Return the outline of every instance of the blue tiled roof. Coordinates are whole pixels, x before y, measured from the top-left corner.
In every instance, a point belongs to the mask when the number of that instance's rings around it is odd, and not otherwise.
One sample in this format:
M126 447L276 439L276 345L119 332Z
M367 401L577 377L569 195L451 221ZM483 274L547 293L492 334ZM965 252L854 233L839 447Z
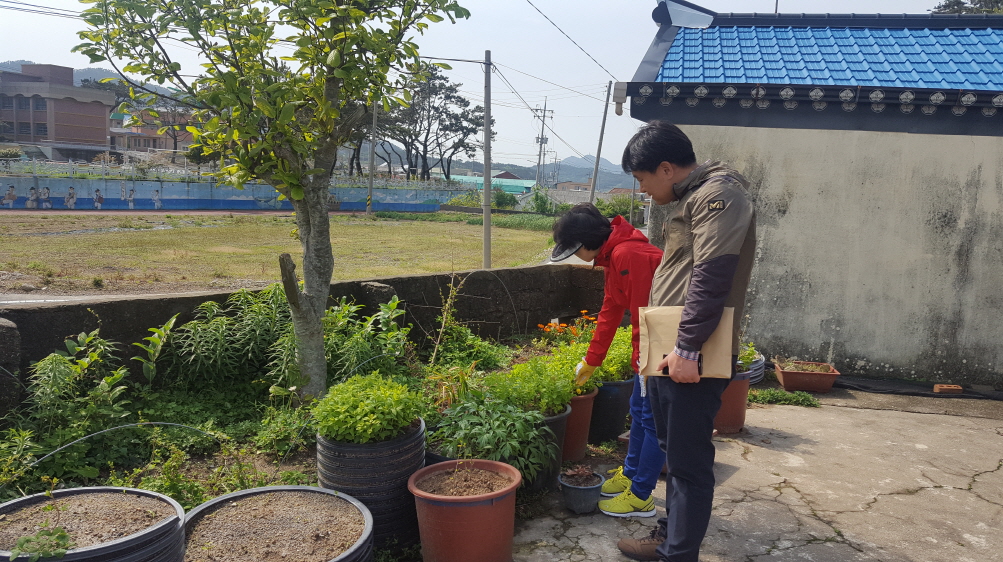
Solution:
M703 29L680 28L655 80L659 82L683 82L833 85L944 89L1003 90L1003 29L905 29L806 27L719 27Z

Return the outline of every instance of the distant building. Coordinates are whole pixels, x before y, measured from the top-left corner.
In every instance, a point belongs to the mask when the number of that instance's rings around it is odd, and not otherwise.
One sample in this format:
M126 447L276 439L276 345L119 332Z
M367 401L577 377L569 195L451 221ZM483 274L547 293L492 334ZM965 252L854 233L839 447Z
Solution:
M554 188L557 191L587 191L591 189L591 184L587 183L573 182L568 181L557 183Z
M109 150L108 120L115 101L114 94L107 91L73 86L73 68L60 66L59 65L23 65L20 73L0 69L0 138L21 145L28 154L33 145L46 158L57 160L76 159L89 160L99 153Z
M158 134L158 126L136 126L127 128L123 125L129 120L130 115L121 113L112 113L110 117L110 140L111 150L120 152L129 151L148 152L152 150L174 150L174 140L166 134ZM191 133L183 130L178 132L178 151L186 151L190 145L194 143Z
M521 180L522 178L508 171L504 171L492 177L494 178L499 179L506 179Z

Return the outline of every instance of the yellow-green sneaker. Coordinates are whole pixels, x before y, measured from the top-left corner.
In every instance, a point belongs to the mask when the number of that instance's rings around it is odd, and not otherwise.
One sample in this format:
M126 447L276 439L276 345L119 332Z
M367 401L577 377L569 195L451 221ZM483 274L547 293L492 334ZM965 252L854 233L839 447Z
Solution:
M603 484L601 490L601 495L605 497L614 497L629 489L632 483L630 479L623 475L623 465L615 469L606 472L610 475Z
M644 500L637 498L629 488L617 496L611 499L598 501L598 508L605 514L616 517L651 517L655 515L656 511L654 501L651 496Z

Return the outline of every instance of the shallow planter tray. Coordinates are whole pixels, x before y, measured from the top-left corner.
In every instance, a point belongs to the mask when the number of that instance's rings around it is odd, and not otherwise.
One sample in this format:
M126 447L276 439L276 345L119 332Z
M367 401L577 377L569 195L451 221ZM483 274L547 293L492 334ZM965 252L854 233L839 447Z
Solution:
M795 367L799 365L826 365L831 369L827 372L801 371L794 369L782 369L779 365L775 366L777 378L782 387L789 392L798 391L804 391L820 393L829 393L836 379L840 374L833 366L825 363L798 361L792 361Z
M334 558L325 562L370 562L373 558L373 535L374 523L370 511L358 500L349 495L332 490L310 486L270 486L239 491L221 496L200 505L186 515L184 528L189 541L193 539L193 534L200 521L209 518L219 518L218 509L265 494L279 494L293 492L316 494L329 498L333 501L344 501L357 509L364 523L361 535L350 547ZM289 557L282 553L282 546L274 543L274 559L300 559L295 556ZM220 544L216 541L214 544L231 552L243 546L242 544ZM258 518L265 518L266 514L262 511ZM274 536L281 542L282 535ZM188 558L195 560L201 559L192 557L190 553ZM205 557L206 560L215 560L216 558Z
M145 490L116 487L88 487L57 490L51 493L52 501L93 494L121 494L133 497L158 500L169 506L170 516L154 522L146 529L106 542L69 550L60 560L67 562L103 562L107 561L124 562L182 562L185 552L184 511L178 503L165 495ZM44 494L35 494L0 504L0 516L6 515L5 524L11 525L11 518L16 512L40 503L47 503L51 498ZM0 550L0 560L6 562L10 557L10 551ZM12 559L16 562L26 561L31 558L27 553ZM72 541L72 529L67 529L70 533Z

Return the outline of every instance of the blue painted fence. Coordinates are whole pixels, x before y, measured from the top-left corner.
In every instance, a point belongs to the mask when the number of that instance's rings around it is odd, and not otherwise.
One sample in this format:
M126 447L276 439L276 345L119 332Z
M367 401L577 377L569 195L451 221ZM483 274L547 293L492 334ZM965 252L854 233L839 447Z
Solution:
M247 184L242 191L229 186L200 183L95 179L28 177L0 177L0 209L102 210L293 210L290 201L279 200L279 194L271 186L260 184ZM465 190L383 189L374 189L373 206L376 211L433 212L454 197L465 194ZM366 207L367 189L339 187L330 189L331 201L339 203L341 211L364 211Z

